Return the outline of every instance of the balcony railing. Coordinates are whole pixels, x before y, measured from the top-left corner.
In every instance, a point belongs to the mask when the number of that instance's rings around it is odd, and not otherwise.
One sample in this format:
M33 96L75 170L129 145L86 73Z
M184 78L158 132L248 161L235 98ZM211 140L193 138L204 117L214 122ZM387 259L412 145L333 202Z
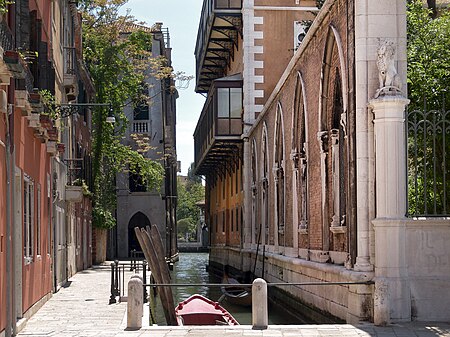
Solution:
M76 73L76 51L75 47L64 47L64 74L67 75L75 75Z
M212 169L216 170L226 164L227 160L235 155L241 142L242 128L242 82L240 75L231 77L220 79L213 82L209 93L197 125L194 135L195 149L195 161L196 173L200 175L205 175Z
M0 45L3 49L3 51L9 50L13 50L14 46L14 38L10 28L8 27L7 22L3 20L3 21L0 22Z
M196 91L205 93L209 91L212 81L216 79L224 76L224 71L230 61L234 56L234 49L238 47L238 38L242 33L242 0L204 0L199 26L195 52L197 69L196 67Z
M149 128L150 124L149 121L133 121L132 124L132 132L141 134L142 133L149 133L150 127Z

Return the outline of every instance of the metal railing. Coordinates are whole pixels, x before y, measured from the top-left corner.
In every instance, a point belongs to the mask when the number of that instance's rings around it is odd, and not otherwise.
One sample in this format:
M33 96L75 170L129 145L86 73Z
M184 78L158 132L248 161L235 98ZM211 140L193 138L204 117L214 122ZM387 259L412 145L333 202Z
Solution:
M133 121L132 124L132 132L135 133L149 133L149 126L150 122L148 121Z
M71 75L75 75L76 73L76 51L75 47L64 47L64 74Z
M0 45L3 49L4 51L9 50L13 50L14 46L14 38L10 28L8 27L7 22L3 20L3 21L0 22Z
M120 262L116 260L110 264L111 270L111 274L110 295L109 304L117 303L116 297L119 297L119 302L122 297L126 296L125 295L125 290L127 285L125 283L125 276L126 272L133 271L137 274L141 276L145 284L147 279L147 274L148 268L146 260L138 260L136 259L129 262ZM147 290L144 286L143 297L144 302L147 302Z
M136 270L139 271L140 264L144 259L145 261L144 253L141 251L137 251L136 249L132 249L130 253L131 261L130 271Z
M238 285L244 289L251 289L251 292L247 292L251 294L252 308L252 321L253 329L267 329L269 313L268 308L268 292L266 288L276 286L314 286L321 285L325 286L340 285L372 285L376 283L372 280L364 281L342 282L306 282L284 283L280 282L268 283L263 279L257 278L250 284L240 284ZM158 287L190 287L194 286L209 287L229 287L230 283L222 283L218 284L214 283L177 283L175 284L157 284ZM136 305L127 305L127 315L136 316L139 312L142 316L142 306L139 310ZM157 323L153 312L154 306L152 296L149 297L150 305L149 317L151 325ZM138 299L142 296L142 292L136 291L129 294L131 303L139 303ZM144 289L148 286L154 287L156 285L152 283L148 284L143 284ZM134 279L129 280L139 285L141 281ZM132 328L136 328L136 327L127 321L127 327ZM139 320L137 329L142 327L141 319ZM220 302L223 297L217 301Z
M278 282L268 283L267 285L268 287L287 286L315 286L320 285L324 286L343 285L372 285L376 283L371 280L367 281L340 282L288 282L290 283ZM187 283L163 284L147 283L143 286L152 287L156 286L161 287L212 287L210 288L219 287L228 287L232 286L245 287L252 287L253 283L240 283L236 285L228 283Z
M419 217L442 216L450 216L450 157L450 111L444 107L440 110L418 110L410 111L407 116L408 178L408 216Z

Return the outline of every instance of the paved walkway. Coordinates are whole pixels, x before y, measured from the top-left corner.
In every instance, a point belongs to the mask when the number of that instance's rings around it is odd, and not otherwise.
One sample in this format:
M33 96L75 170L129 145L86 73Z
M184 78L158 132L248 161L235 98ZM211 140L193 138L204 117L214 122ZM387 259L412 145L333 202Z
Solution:
M419 337L450 336L450 323L433 324L411 323L386 327L376 327L370 324L358 326L346 325L327 325L271 326L266 330L252 330L252 326L222 327L145 327L138 331L125 331L126 323L125 319L126 303L120 303L109 305L110 287L110 278L109 263L79 273L70 279L70 283L53 296L28 322L18 336L49 337L119 336L176 337L204 337L217 336L238 337L242 336L275 337L288 337L339 336L352 337L365 336L388 337Z

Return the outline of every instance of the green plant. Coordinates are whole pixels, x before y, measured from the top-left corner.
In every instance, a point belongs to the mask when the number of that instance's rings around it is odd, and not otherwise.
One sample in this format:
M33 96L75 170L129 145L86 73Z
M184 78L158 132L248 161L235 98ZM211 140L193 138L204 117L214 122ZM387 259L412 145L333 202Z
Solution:
M426 101L426 110L439 109L444 105L450 107L450 95L444 95L442 94L450 89L450 14L447 10L433 20L431 11L423 6L422 0L412 0L408 2L407 21L407 68L408 95L411 101L409 107L412 110L422 110Z
M94 206L93 209L93 224L96 228L109 229L115 226L116 225L116 221L113 215L110 210L105 210L104 208L96 206Z
M197 177L191 174L191 175L184 184L179 179L177 186L178 201L177 204L177 220L184 220L194 225L195 226L199 220L199 209L197 205L198 202L204 200L205 196L205 191L204 187L200 181L198 181ZM192 169L190 172L192 173Z
M0 0L0 14L4 14L7 13L8 9L8 5L14 4L14 1L4 0Z
M164 171L160 163L146 158L141 154L142 150L147 148L145 144L139 143L139 151L135 151L131 147L120 143L129 122L123 112L123 107L131 102L142 102L142 84L148 73L159 78L172 78L172 69L164 58L151 58L151 33L135 25L132 17L119 15L119 9L128 1L122 0L84 0L79 3L83 18L83 40L84 60L92 77L96 93L95 102L111 102L116 121L114 127L106 122L109 110L104 108L97 108L93 110L93 199L98 221L94 221L94 225L103 228L109 225L113 226L116 222L108 221L108 216L112 214L116 204L115 178L117 173L126 170L136 170L141 176L144 183L151 189L158 189L162 182Z
M89 189L89 188L84 179L82 179L78 178L74 180L72 184L74 186L80 186L82 187L82 191L83 195L91 198L93 195L93 194Z
M430 9L425 8L422 0L409 0L407 6L407 57L407 68L408 96L410 100L408 118L408 211L409 215L447 215L450 209L450 199L446 197L450 181L449 169L450 137L447 136L450 123L447 109L450 105L450 95L448 91L450 87L450 13L445 11L436 16Z
M50 91L46 89L43 89L38 91L38 92L41 97L42 102L44 106L44 112L42 112L42 114L47 115L53 120L57 120L60 116L58 112L55 108L56 101L55 97Z

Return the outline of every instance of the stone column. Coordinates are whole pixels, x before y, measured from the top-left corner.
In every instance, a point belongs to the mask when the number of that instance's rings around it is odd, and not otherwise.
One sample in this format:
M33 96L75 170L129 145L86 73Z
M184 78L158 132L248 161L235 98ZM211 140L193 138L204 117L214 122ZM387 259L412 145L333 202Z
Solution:
M395 219L404 218L406 213L406 153L405 130L405 108L409 100L399 95L394 96L384 96L370 100L369 107L373 110L374 116L374 130L376 154L376 161L375 165L376 175L376 218L386 218Z
M376 219L372 221L375 232L375 249L376 263L375 268L376 284L375 288L383 288L384 299L374 307L375 323L381 325L387 324L390 320L395 321L411 321L411 307L410 290L407 270L406 251L406 229L405 225L406 201L407 196L406 191L406 152L405 129L405 107L410 101L400 95L384 96L371 100L369 107L373 110L374 116L375 157L376 185Z
M298 257L298 233L299 227L298 204L298 200L299 168L298 170L299 154L296 152L292 152L290 156L292 167L292 184L293 188L292 201L293 205L292 210L292 225L293 245L294 251L295 249Z
M321 184L321 204L322 226L323 231L322 236L322 247L323 251L329 251L329 222L328 218L327 197L327 167L328 145L328 131L324 130L325 131L321 131L317 134L317 138L319 142L320 150L320 154L321 162L320 160Z
M395 61L397 70L404 87L406 87L406 0L381 0L379 1L355 1L355 43L356 115L356 128L357 206L357 255L354 269L358 271L368 271L373 270L374 256L370 248L374 243L370 222L375 217L375 192L373 188L375 181L373 137L373 126L367 110L367 103L377 88L378 82L378 74L376 70L377 48L380 39L389 38L397 45L397 56Z

